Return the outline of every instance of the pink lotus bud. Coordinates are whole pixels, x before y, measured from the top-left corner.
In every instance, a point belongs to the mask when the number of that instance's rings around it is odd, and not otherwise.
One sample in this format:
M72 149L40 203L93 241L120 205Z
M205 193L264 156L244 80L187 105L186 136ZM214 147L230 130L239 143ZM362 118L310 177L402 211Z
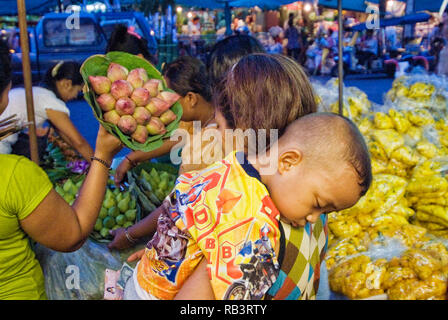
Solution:
M103 93L96 99L101 109L106 112L114 109L116 101L110 93Z
M125 134L129 135L133 134L136 130L137 126L137 123L134 118L130 115L125 115L121 117L117 124L120 130Z
M170 106L168 103L161 99L157 98L152 98L146 107L147 110L151 112L152 116L156 116L157 117L170 108Z
M104 93L108 93L111 89L111 82L107 77L101 76L89 76L89 80L95 93L99 95L103 94Z
M132 115L134 112L136 107L134 102L129 98L121 98L119 99L118 99L115 105L115 109L120 116L127 115Z
M145 126L141 125L137 125L137 127L135 131L131 136L134 140L140 143L145 143L148 137L148 131Z
M133 116L136 120L136 122L140 125L146 125L150 121L151 115L151 114L146 108L142 107L137 107L134 112Z
M152 97L156 97L159 93L159 92L163 90L163 86L162 81L161 81L157 79L150 79L150 80L146 82L143 86L143 88L147 89Z
M129 72L127 68L123 66L116 63L111 63L108 68L107 72L107 76L111 81L112 82L119 80L126 80Z
M144 107L149 103L150 99L150 96L149 91L143 88L136 88L133 92L131 96L131 98L135 103L138 107Z
M159 93L158 98L159 98L165 101L171 106L180 98L180 95L177 95L179 94L168 91L163 91Z
M114 110L110 110L112 111L105 112L103 115L103 117L104 121L117 125L120 119L120 115Z
M132 92L133 92L133 88L131 84L125 80L117 80L112 83L111 88L111 93L114 98L118 100L118 99L131 96Z
M170 110L165 111L164 113L160 115L160 120L166 125L167 125L175 120L176 120L177 117L175 113L169 109Z
M130 71L127 78L127 81L131 83L134 88L141 88L146 81L148 80L148 76L146 70L142 68L137 68Z
M150 121L146 127L147 130L150 135L155 135L164 134L166 133L166 129L164 124L163 123L160 119L156 117L152 117L150 120Z

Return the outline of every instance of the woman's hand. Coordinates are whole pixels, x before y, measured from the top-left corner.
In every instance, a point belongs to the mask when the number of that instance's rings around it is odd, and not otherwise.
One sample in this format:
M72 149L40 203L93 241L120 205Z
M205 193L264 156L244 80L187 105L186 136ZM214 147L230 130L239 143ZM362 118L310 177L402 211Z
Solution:
M115 238L108 244L108 248L111 249L122 250L128 248L130 248L132 245L127 238L125 234L125 228L118 228L114 230L110 230L109 234L110 233Z
M99 158L110 162L113 158L123 147L123 145L120 140L113 135L108 132L102 125L100 125L97 136L95 151L95 156L99 157Z
M144 255L145 251L145 247L144 249L142 249L134 253L128 257L127 261L130 262L136 261L142 259L140 258Z
M114 180L115 183L118 187L120 184L123 180L127 172L133 167L131 163L128 159L124 158L116 169L115 171Z

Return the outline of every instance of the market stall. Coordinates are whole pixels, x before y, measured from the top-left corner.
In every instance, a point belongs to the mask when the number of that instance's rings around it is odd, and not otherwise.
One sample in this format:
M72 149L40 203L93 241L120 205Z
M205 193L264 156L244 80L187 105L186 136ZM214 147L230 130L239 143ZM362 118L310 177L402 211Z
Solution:
M368 101L366 94L354 87L345 88L343 113L357 123L367 142L372 158L373 183L366 195L352 208L338 212L329 213L329 241L326 262L329 272L329 284L332 291L352 299L376 298L398 300L445 299L447 289L448 263L448 221L446 195L448 184L446 173L448 167L447 130L446 119L448 104L448 83L446 78L423 74L404 76L396 79L391 90L387 93L381 106ZM313 84L320 99L319 110L337 112L337 84L332 80L325 85Z

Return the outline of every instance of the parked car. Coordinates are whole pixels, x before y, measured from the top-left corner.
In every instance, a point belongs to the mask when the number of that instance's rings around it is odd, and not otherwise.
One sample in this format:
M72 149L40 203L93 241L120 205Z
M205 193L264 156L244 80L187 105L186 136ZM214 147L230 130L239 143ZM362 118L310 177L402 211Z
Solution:
M135 32L148 41L148 48L151 54L156 55L158 46L152 30L147 20L142 13L138 12L100 12L95 14L99 23L105 34L107 39L109 39L113 31L116 24L123 24L129 27L133 27Z
M78 17L68 13L53 13L45 14L39 21L35 28L28 27L30 50L30 61L34 84L42 80L48 68L59 61L76 61L81 64L90 56L96 54L105 54L108 38L111 34L115 24L122 23L134 27L136 32L147 39L151 54L156 54L157 48L157 43L151 32L148 22L141 13L131 12L90 13L80 12ZM13 74L13 84L19 84L23 82L22 63L22 56L19 38L19 29L10 31Z

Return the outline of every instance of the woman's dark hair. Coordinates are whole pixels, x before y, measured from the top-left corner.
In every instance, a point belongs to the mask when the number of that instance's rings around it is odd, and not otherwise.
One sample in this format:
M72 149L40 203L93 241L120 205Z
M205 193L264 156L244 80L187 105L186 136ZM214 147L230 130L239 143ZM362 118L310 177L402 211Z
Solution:
M193 92L201 95L206 101L211 102L212 96L205 65L199 59L189 56L183 56L168 64L163 67L162 74L169 79L170 87L177 93L182 96L186 96L188 92Z
M156 60L154 56L149 52L148 48L148 44L147 40L142 37L140 38L128 32L128 28L122 24L118 24L115 28L111 35L106 49L106 53L112 51L120 51L129 53L135 55L142 54L144 58L153 64L156 64Z
M293 27L294 18L294 14L292 13L290 13L289 16L288 21L288 25L289 27Z
M301 116L312 113L317 111L316 96L307 76L299 64L291 58L281 55L257 53L245 56L239 60L223 80L221 92L214 94L213 99L214 105L222 114L226 120L229 127L233 129L253 129L257 131L262 128L267 130L268 141L270 135L269 130L278 128L278 136L281 136L288 125Z
M54 92L59 99L60 96L56 86L56 82L63 79L67 79L72 81L72 85L83 85L83 79L80 72L80 64L74 61L61 61L53 65L48 69L44 78L43 83L44 87Z
M0 43L0 95L1 95L11 82L12 71L11 64L11 60L8 46L7 46L6 42L1 40Z
M265 49L257 39L248 35L232 35L216 43L212 48L208 56L207 63L207 69L209 74L211 85L213 90L219 90L219 86L221 81L225 76L228 70L244 56L253 53L264 53Z

